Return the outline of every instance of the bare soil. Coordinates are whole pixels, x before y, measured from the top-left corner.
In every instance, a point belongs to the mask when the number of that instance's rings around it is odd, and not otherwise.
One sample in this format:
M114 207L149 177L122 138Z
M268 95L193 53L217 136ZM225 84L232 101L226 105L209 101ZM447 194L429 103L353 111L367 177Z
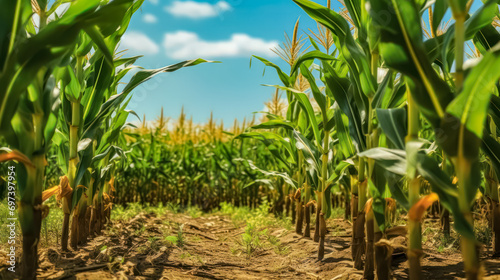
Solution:
M350 242L351 224L341 219L329 219L328 224L329 231L326 242L325 257L322 261L316 261L317 244L309 238L304 238L293 231L275 227L268 228L268 235L277 237L280 246L262 246L249 255L242 249L241 236L244 232L245 225L234 225L229 216L212 214L194 218L184 214L166 213L163 217L158 217L152 213L143 213L128 221L113 222L100 236L93 239L85 246L74 252L63 253L54 248L41 248L39 279L213 279L326 279L331 280L362 279L362 271L355 270L351 259ZM424 244L425 256L422 263L424 279L464 279L463 266L459 252L438 253L437 248ZM393 272L395 279L408 279L408 269L404 251L396 249L393 260ZM500 259L491 259L487 251L482 253L487 279L500 279ZM175 236L179 229L178 225L182 225L184 243L182 247L165 241L165 235ZM11 274L5 271L5 254L0 253L0 279L6 279ZM395 247L404 248L406 241L404 236L394 239Z

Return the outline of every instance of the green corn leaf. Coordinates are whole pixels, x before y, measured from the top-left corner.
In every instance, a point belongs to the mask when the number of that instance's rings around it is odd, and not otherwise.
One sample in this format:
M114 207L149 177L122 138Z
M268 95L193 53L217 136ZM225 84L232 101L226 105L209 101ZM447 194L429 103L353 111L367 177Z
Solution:
M238 161L243 161L247 162L252 170L259 172L267 176L278 177L282 178L284 181L295 189L297 188L297 182L288 175L287 173L274 171L267 171L260 168L255 165L253 161L245 159L234 159Z
M335 45L340 49L342 56L347 62L356 82L365 94L366 96L371 97L375 94L376 88L376 82L372 76L368 59L354 39L350 30L350 27L346 20L340 15L334 11L308 0L293 0L298 5L312 18L330 30L331 30L334 35Z
M483 54L485 53L499 42L500 42L500 34L493 25L487 25L487 26L483 28L479 31L476 34L473 39L474 44L479 51Z
M348 89L350 83L348 79L339 77L333 67L327 63L323 63L324 72L327 89L331 92L339 106L349 120L349 131L354 145L358 151L364 151L366 147L365 139L363 131L363 126L360 117L359 111L356 105L351 98Z
M433 12L433 20L431 28L433 29L434 34L436 34L439 27L448 9L448 1L435 1Z
M311 125L309 126L312 130L318 147L322 147L321 146L322 141L318 123L315 112L312 106L308 97L305 93L299 91L293 88L279 86L277 85L273 85L271 86L280 89L291 92L295 97L299 103L306 113L309 121Z
M200 58L198 59L185 61L172 65L156 69L148 70L142 70L136 73L127 84L127 85L123 90L122 94L128 94L134 89L141 84L147 81L156 75L160 73L164 73L173 72L185 67L195 66L204 63L219 63L216 61L208 61Z
M497 175L498 177L500 174L500 143L498 142L492 137L486 134L483 138L482 149L483 151L490 160L491 161Z
M122 110L118 112L117 112L116 116L111 120L111 126L104 134L101 138L100 141L99 147L97 148L97 152L101 151L116 141L122 129L125 124L129 114L126 110Z
M254 126L252 126L252 129L268 129L283 128L288 130L292 130L295 128L294 127L293 123L289 122L290 121L279 119L273 119L271 120L270 120Z
M87 87L87 92L82 99L82 103L84 106L84 111L83 115L85 126L86 126L95 119L99 111L100 107L106 99L111 89L110 88L113 82L114 69L106 60L102 55L95 54L90 61L94 71L92 71L87 79L88 82Z
M500 77L500 46L497 46L484 56L480 63L472 69L465 79L463 89L459 95L448 105L447 112L460 120L463 125L478 138L481 139L483 135L484 127L490 102L490 98L493 92L496 83Z
M301 150L306 158L306 162L315 169L315 171L319 173L321 171L320 154L316 147L305 137L298 131L294 130L293 134L296 140L296 144L297 149Z
M288 167L289 163L295 163L295 159L292 157L287 158L283 151L273 147L276 143L274 142L278 142L279 146L284 148L288 153L290 155L295 155L295 148L291 145L290 141L284 138L280 135L276 133L263 131L253 131L249 132L246 132L239 135L234 139L253 138L262 141L268 148L273 155L284 164Z
M57 64L66 56L70 53L72 47L75 43L82 28L88 28L103 21L109 20L109 16L94 17L95 22L91 23L87 21L94 16L100 1L90 0L73 1L70 7L61 18L52 22L43 28L35 35L26 40L17 49L15 59L9 60L13 63L6 64L7 69L0 74L0 120L2 131L9 127L7 122L11 119L17 104L20 93L26 89L29 82L32 81L39 69L44 68L49 68ZM31 6L27 3L29 9L23 9L23 14L28 11L28 15L23 22L26 22L32 11ZM130 2L130 0L117 0L107 5L116 5L119 3ZM29 1L22 1L23 5Z
M331 189L330 187L329 187L327 187L323 193L322 198L321 212L324 213L326 219L330 217L331 217L332 211Z
M0 5L3 9L0 9L0 74L2 71L6 60L8 56L9 48L11 47L10 42L16 42L16 38L19 32L15 32L16 37L12 38L12 40L10 35L13 30L14 24L17 24L18 30L21 30L21 22L25 22L25 19L19 18L15 22L16 9L16 5L20 5L19 7L20 15L25 11L31 12L31 8L30 1L19 1L1 0Z
M418 173L431 183L432 191L438 194L440 201L446 208L452 212L456 222L453 224L459 233L470 238L474 239L473 229L466 220L459 208L458 203L458 190L452 183L450 177L443 172L436 161L431 157L421 152L417 154L416 166ZM407 163L406 160L406 152L403 150L396 150L381 148L375 148L359 154L360 157L365 157L374 159L379 166L396 175L393 179L389 178L389 185L392 193L399 193L392 185L395 179L398 183L398 176L405 176ZM405 200L400 193L395 198L404 202Z
M322 120L319 124L319 128L320 130L332 132L335 126L335 120L334 116L335 110L331 107L327 110L326 114L326 118L327 122L325 126Z
M465 40L469 40L473 38L478 32L484 28L491 25L492 19L495 15L495 11L498 10L498 7L495 0L489 0L483 5L470 17L466 20L464 24L465 32ZM443 42L443 46L441 46L442 57L446 57L450 53L454 55L454 49L455 28L453 24L447 31L444 37ZM445 69L450 70L451 65L448 64L446 59L443 60Z
M407 114L405 109L401 108L395 109L376 109L376 113L381 127L383 131L394 145L397 148L403 150L405 146L405 138L407 134L407 130L406 126L407 122Z
M67 66L67 72L70 80L69 81L64 90L65 96L70 102L78 102L80 99L82 92L80 83L77 78L73 70L70 66Z
M353 165L349 162L347 161L342 161L335 167L335 171L330 177L327 181L327 185L329 186L330 184L335 183L345 178L346 169Z
M398 71L411 78L411 85L416 101L419 105L421 113L432 123L434 127L439 127L440 123L440 118L444 116L444 109L449 102L453 99L453 95L448 85L439 76L432 66L427 56L427 51L423 43L423 37L420 20L420 12L413 1L379 0L370 0L371 7L370 12L373 19L374 26L379 30L381 42L379 46L380 52L385 62L389 67Z
M119 58L114 60L114 68L122 66L120 67L126 68L134 64L139 58L144 57L141 55L136 56L127 58Z
M385 222L385 200L383 196L383 193L380 187L381 186L376 186L370 178L368 181L368 188L370 193L372 197L372 207L374 216L376 221L379 228L382 232L385 232L386 225Z
M118 155L118 157L124 157L123 151L121 148L114 145L110 145L105 149L100 152L92 158L92 163L100 162L101 161L106 158L106 156L110 155L114 153Z
M374 97L372 103L372 108L381 108L384 99L393 99L393 95L397 94L397 91L393 91L390 95L386 94L388 90L389 87L392 88L393 76L393 72L389 70L380 84Z
M92 40L86 33L82 32L80 32L80 37L79 35L80 40L77 47L75 52L74 53L75 56L78 57L82 57L87 55L91 50L93 46L92 44Z
M251 56L254 57L264 63L266 66L274 68L276 70L279 77L284 86L289 87L293 87L293 82L291 78L281 70L281 68L275 64L265 59L254 55L255 56Z
M301 73L307 80L310 86L311 91L316 102L320 108L323 118L324 119L326 119L327 109L327 103L326 98L321 92L316 84L315 78L306 66L302 64L300 67Z
M361 32L359 33L366 33L365 26L366 28L366 24L365 20L367 19L362 18L362 10L366 9L362 5L363 1L355 0L345 0L344 3L350 15L355 27Z
M392 149L382 148L373 148L358 154L359 157L374 159L376 163L392 173L397 174L402 176L406 175L407 164L406 161L406 152L403 150Z
M348 118L345 116L343 116L340 109L336 109L334 117L336 125L336 131L338 140L339 138L339 143L341 151L343 154L345 158L351 158L356 152L353 145L352 144L351 138L350 138L348 129L345 124L349 122Z
M310 124L310 128L312 129L314 137L315 138L317 147L321 147L322 140L320 131L319 130L319 126L317 121L315 112L312 106L308 97L305 93L298 92L296 91L292 91L293 94L298 101L302 106L307 114Z
M497 129L500 128L500 97L496 96L497 95L492 95L491 97L490 104L489 109L490 107L490 115L492 119L497 127Z
M68 8L64 14L57 22L57 23L64 24L69 24L76 19L76 18L81 16L87 14L87 15L96 10L99 5L100 1L98 0L79 0L71 3L70 7Z
M86 149L79 151L79 161L77 166L77 170L74 183L76 187L77 186L81 184L81 181L85 175L86 172L88 172L88 167L91 165L93 156L92 146L88 145ZM81 190L75 191L73 193L73 208L79 200L84 191L82 188Z
M292 66L291 68L291 72L293 73L297 72L297 71L301 66L303 64L307 61L310 61L310 65L312 63L314 59L318 59L324 61L338 61L338 58L335 57L324 53L318 50L308 52L300 56ZM306 64L307 68L311 66Z
M104 37L101 33L96 26L89 26L84 29L86 33L87 33L99 50L103 53L106 60L109 65L113 66L114 62L113 61L113 56L110 50L105 41Z
M406 194L403 190L404 190L404 183L405 181L403 176L392 173L387 171L384 175L385 175L387 179L388 187L393 197L404 209L409 210L410 206L408 198Z
M313 38L310 36L308 36L309 41L316 51L320 51L320 49L317 43L314 38Z
M384 99L382 104L381 107L384 108L393 108L402 106L406 101L406 95L407 97L406 90L406 83L402 82L395 86L395 87L392 91L392 93L388 99Z
M127 29L131 16L136 10L136 5L141 5L143 1L123 0L114 0L105 5L100 7L92 16L87 19L87 24L90 26L99 26L99 32L105 37L115 37L114 45L120 38Z

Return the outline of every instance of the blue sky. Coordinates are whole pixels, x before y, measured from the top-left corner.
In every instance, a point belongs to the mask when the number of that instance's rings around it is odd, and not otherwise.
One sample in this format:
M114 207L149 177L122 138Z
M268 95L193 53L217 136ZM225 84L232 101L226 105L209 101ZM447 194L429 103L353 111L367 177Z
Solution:
M295 23L300 15L301 22L300 29L316 28L316 24L291 0L155 0L146 0L141 9L134 16L121 45L121 49L128 49L126 56L141 54L145 56L137 61L136 65L146 68L156 68L187 59L201 58L222 61L222 64L205 64L158 76L135 91L128 108L137 112L141 117L146 114L146 120L152 120L159 115L162 105L166 115L176 119L183 105L187 114L197 123L206 122L212 110L216 119L224 121L227 126L231 125L234 119L252 118L252 112L261 111L264 107L263 103L270 98L274 90L260 84L279 84L278 77L272 69L268 68L263 77L264 65L254 59L250 68L250 56L254 54L267 58L288 70L287 66L268 49L283 41L285 31L291 35ZM316 2L326 5L326 0Z

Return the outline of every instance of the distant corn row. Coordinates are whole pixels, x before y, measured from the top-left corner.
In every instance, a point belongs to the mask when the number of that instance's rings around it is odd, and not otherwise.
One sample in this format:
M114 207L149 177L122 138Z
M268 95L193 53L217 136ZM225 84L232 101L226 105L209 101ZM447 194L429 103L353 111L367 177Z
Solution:
M261 166L272 166L274 159L263 144L255 140L233 141L233 134L239 134L254 124L254 120L239 123L236 119L232 128L226 129L222 122L218 124L214 121L212 114L206 124L196 126L191 119L187 119L183 109L176 122L171 122L163 116L163 111L156 121L148 125L144 116L142 125L134 129L129 128L125 130L119 142L120 147L127 153L129 160L121 172L117 174L115 183L117 191L115 199L117 203L139 202L155 204L161 203L172 203L183 207L197 206L205 210L215 209L223 202L232 203L237 206L257 206L264 196L279 196L278 191L272 191L267 180L262 181L263 175L255 170L248 164L241 164L241 158L251 158Z

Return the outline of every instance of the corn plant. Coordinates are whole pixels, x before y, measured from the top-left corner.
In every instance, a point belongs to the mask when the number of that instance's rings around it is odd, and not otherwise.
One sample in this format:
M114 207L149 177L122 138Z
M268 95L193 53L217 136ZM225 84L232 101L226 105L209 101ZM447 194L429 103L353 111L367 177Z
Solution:
M23 262L22 279L34 279L37 266L37 247L41 223L42 197L45 163L45 155L47 151L57 123L59 102L58 97L59 89L56 85L54 72L56 68L64 66L78 41L80 32L84 32L97 41L102 41L102 36L98 28L103 28L107 22L105 11L114 12L123 1L117 1L103 6L98 11L99 1L74 1L63 16L53 15L62 1L56 1L49 9L47 1L8 1L2 4L2 18L6 20L2 26L2 54L0 83L2 88L0 118L2 133L8 144L17 150L3 156L3 160L15 159L22 163L18 168L20 177L19 184L21 202L19 206L19 214L23 235ZM34 9L39 19L36 25L31 19ZM56 18L49 22L49 16Z
M201 126L193 124L183 111L171 129L166 128L167 119L160 117L156 122L154 127L148 127L144 124L138 128L127 128L124 134L119 138L119 145L126 153L128 159L123 171L116 175L116 203L142 202L154 205L161 203L169 203L184 208L195 206L207 211L218 207L223 202L229 202L239 206L257 207L262 200L261 196L266 195L270 200L274 200L275 194L269 191L271 182L262 179L258 172L254 170L252 164L240 163L242 158L252 159L257 166L272 160L266 153L263 145L255 146L253 141L247 139L243 141L231 141L229 135L238 134L246 124L235 124L231 130L225 131L223 124L217 125L211 116L207 124Z

